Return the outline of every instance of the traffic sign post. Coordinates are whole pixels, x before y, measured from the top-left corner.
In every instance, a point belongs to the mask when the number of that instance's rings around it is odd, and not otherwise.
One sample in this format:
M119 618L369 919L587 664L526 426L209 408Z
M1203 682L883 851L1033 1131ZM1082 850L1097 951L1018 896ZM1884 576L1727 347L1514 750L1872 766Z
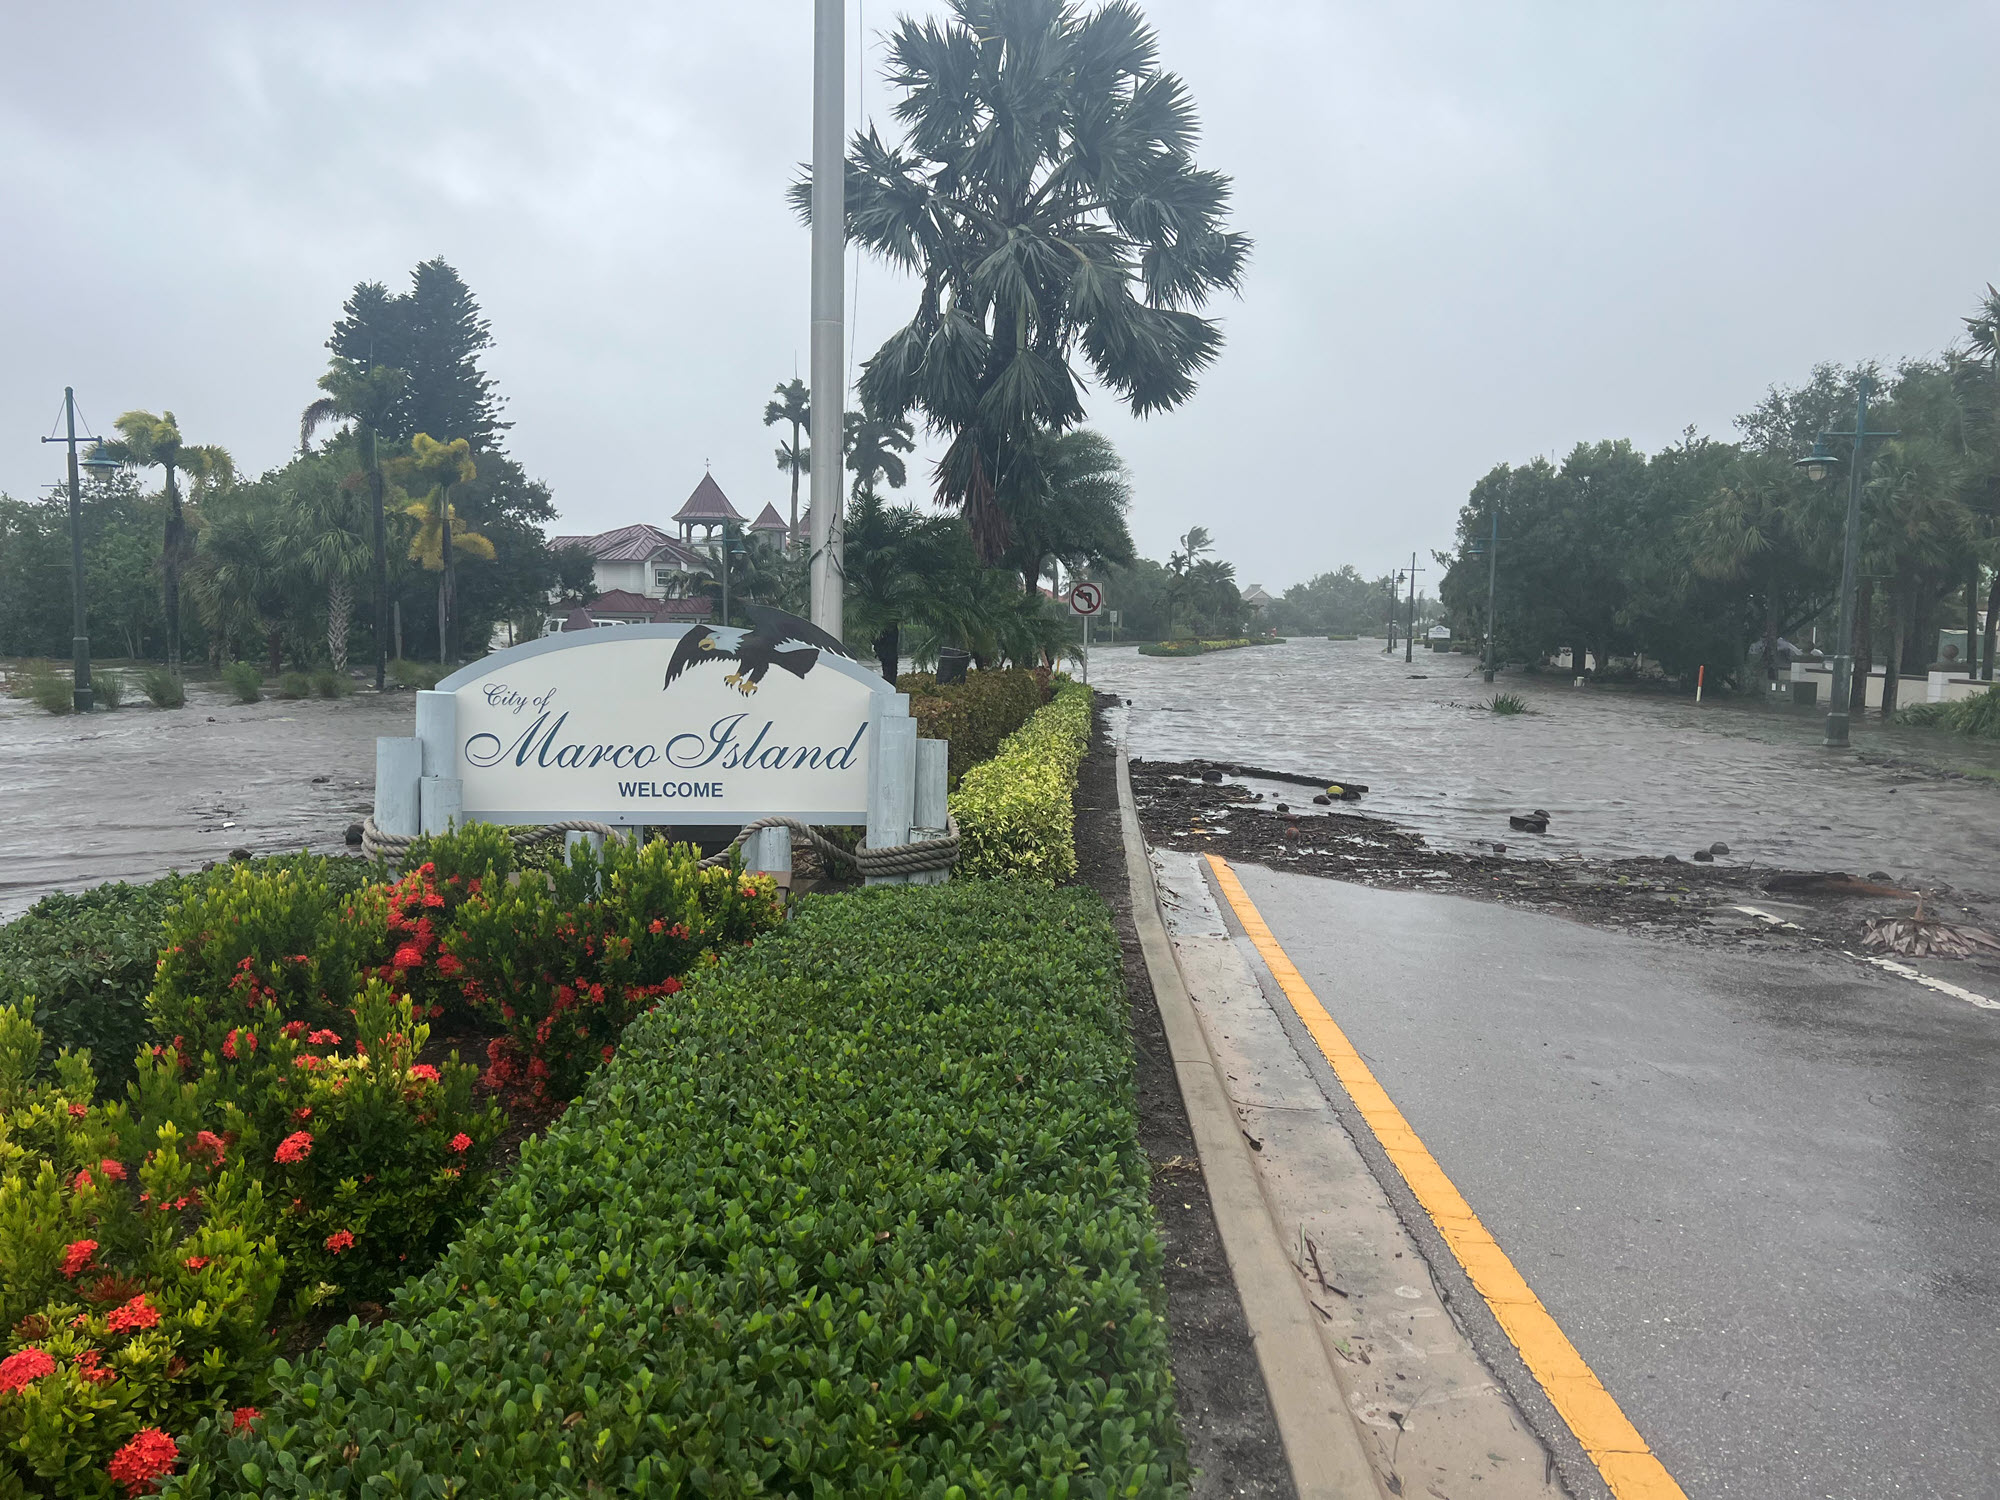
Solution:
M1089 654L1091 618L1103 609L1103 586L1089 581L1074 583L1068 602L1071 611L1082 618L1083 682L1087 685L1089 681Z

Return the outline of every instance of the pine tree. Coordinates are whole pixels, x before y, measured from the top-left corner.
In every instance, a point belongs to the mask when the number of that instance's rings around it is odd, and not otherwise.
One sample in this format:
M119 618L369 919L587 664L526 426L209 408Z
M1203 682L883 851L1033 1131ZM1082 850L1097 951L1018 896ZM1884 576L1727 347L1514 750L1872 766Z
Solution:
M460 275L440 257L419 264L412 272L410 292L391 295L381 283L364 282L355 287L327 344L332 352L365 368L392 367L405 371L406 385L381 434L392 441L407 441L419 431L445 441L463 436L475 449L496 450L509 424L498 419L502 400L479 364L479 354L492 344L490 326Z

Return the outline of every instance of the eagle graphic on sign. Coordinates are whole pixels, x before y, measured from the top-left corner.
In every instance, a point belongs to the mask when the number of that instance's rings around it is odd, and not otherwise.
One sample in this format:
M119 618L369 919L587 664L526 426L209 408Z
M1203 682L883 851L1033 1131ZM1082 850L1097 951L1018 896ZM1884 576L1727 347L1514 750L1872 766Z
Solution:
M663 683L663 691L691 667L710 662L733 661L739 669L725 676L725 683L746 697L752 696L773 665L803 680L824 652L849 658L843 643L810 622L780 610L753 604L742 607L753 623L749 631L728 627L695 627L684 633L669 663Z

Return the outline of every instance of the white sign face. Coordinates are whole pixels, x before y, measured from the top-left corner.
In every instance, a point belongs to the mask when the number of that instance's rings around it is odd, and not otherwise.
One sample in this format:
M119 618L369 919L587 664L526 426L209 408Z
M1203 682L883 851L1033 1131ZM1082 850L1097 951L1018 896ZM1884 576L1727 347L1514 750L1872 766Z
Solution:
M808 642L818 634L806 621L753 607L754 628L631 626L567 633L502 651L464 668L438 685L455 696L457 766L466 818L505 823L590 819L615 824L739 823L760 815L786 815L817 823L860 823L867 817L870 706L893 686L851 660Z
M1102 609L1104 597L1101 585L1085 580L1074 585L1069 601L1072 612L1081 616L1095 615Z

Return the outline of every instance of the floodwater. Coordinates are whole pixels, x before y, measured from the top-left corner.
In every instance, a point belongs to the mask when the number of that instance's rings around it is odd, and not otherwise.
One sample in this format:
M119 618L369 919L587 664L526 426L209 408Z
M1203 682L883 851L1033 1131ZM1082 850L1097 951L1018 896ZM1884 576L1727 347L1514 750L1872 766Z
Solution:
M77 890L111 880L148 880L173 870L192 871L241 847L261 855L299 850L344 851L343 832L372 806L375 737L414 733L414 694L363 692L342 700L265 701L247 706L205 687L190 685L187 706L163 711L144 705L84 716L50 716L26 701L0 699L0 920L13 917L50 890Z
M1690 856L1718 841L1730 846L1724 862L1856 873L1886 871L1902 884L1947 884L1967 893L2000 894L1995 845L2000 831L2000 781L1924 774L1926 766L2000 771L2000 746L1928 730L1856 723L1856 755L1822 748L1822 714L1571 685L1567 678L1506 673L1490 687L1467 656L1420 653L1411 664L1379 643L1296 639L1284 645L1234 650L1191 659L1142 657L1130 648L1093 649L1091 682L1132 700L1124 728L1131 755L1156 759L1211 758L1368 784L1370 791L1354 810L1395 819L1446 849L1503 841L1510 856ZM1508 814L1548 810L1549 833L1539 837L1510 830ZM1502 690L1520 695L1532 712L1500 717L1481 706ZM1304 802L1308 790L1258 784L1270 796Z
M2000 893L1993 850L2000 831L2000 781L1943 779L1819 748L1819 716L1567 685L1564 679L1510 675L1488 688L1463 656L1387 657L1376 642L1299 641L1184 660L1139 657L1130 647L1093 650L1093 681L1133 700L1125 729L1132 754L1153 758L1209 757L1364 782L1371 790L1356 810L1398 820L1446 848L1504 840L1511 855L1681 855L1722 840L1732 864L1755 862L1798 869L1885 870L1904 883L1946 883L1969 893ZM239 704L210 688L192 687L187 708L162 712L143 705L82 718L48 716L23 700L0 700L0 920L17 914L45 892L195 869L240 847L259 853L341 850L344 829L371 808L375 737L413 733L414 694L360 692L347 699ZM1863 753L2000 770L2000 746L1869 723L1855 727ZM1499 689L1521 694L1535 712L1500 718L1477 707ZM1553 815L1546 837L1510 832L1506 815L1541 807ZM1305 789L1272 784L1269 795L1303 801Z

